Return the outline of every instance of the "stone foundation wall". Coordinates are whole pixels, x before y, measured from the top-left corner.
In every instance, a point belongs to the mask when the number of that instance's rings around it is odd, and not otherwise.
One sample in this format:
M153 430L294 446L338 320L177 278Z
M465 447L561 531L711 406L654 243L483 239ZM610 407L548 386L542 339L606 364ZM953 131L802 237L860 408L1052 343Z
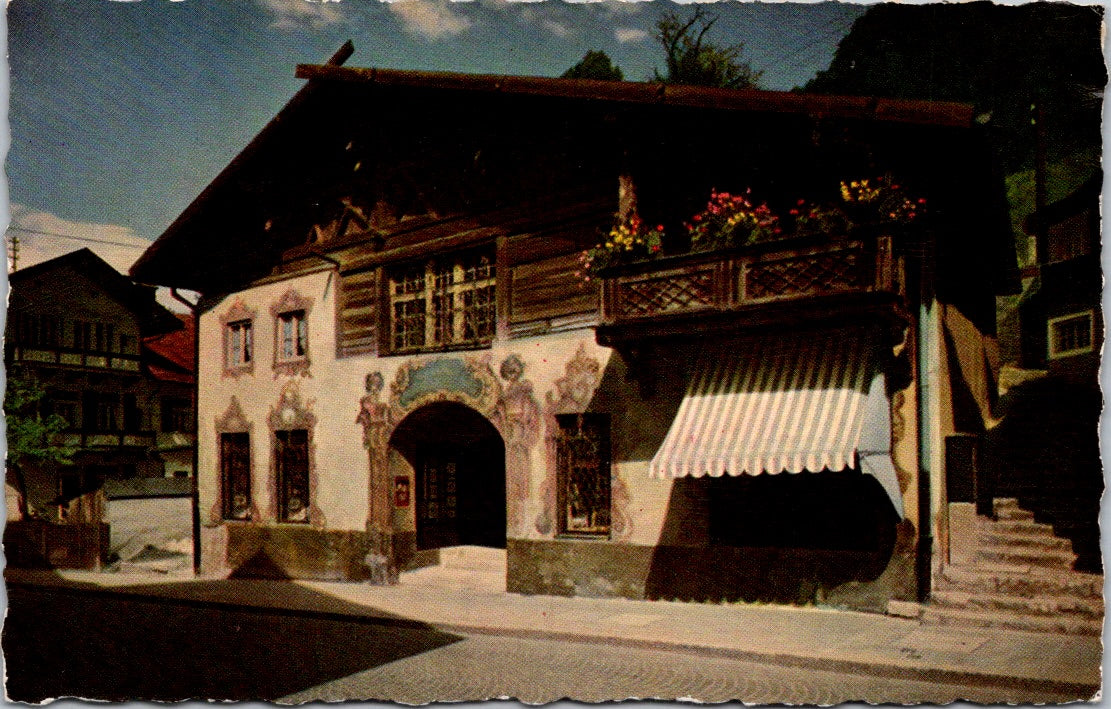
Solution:
M278 526L273 527L237 525L227 527L227 545L226 566L231 572L231 577L280 579L289 578L324 580L370 581L379 572L367 556L376 551L367 532L317 529L310 527Z
M891 556L859 551L745 547L718 545L656 547L583 540L509 540L507 591L525 594L710 602L765 602L787 604L815 604L862 611L885 612L888 600L914 600L913 536L906 524Z

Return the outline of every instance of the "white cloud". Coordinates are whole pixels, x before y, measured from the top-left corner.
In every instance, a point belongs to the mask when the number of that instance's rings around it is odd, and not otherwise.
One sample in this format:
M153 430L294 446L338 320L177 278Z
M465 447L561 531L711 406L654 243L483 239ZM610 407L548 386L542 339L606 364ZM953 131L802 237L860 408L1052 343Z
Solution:
M647 31L637 28L625 28L619 27L614 30L615 39L620 43L625 43L640 42L648 39L649 35Z
M75 222L63 219L53 214L35 210L20 204L11 204L11 220L7 236L9 244L9 271L11 258L11 241L17 237L19 242L18 267L23 268L87 247L119 271L125 273L151 242L136 235L132 229L118 225Z
M565 24L555 20L550 19L546 19L541 22L541 25L544 29L560 38L565 38L572 34L572 29Z
M86 247L126 276L132 264L153 243L138 236L128 227L118 225L75 222L63 219L53 214L32 209L24 205L13 203L10 208L11 218L7 233L8 272L12 268L13 240L18 239L18 268L23 269ZM184 306L170 296L168 288L160 288L157 295L161 304L177 312L185 311Z
M446 0L398 0L388 4L389 10L399 18L407 32L433 41L463 33L473 25L472 20L455 12Z
M574 29L567 21L561 7L551 2L540 4L533 4L523 5L520 11L520 18L524 23L537 26L546 31L560 38L565 38L574 34ZM556 19L553 14L564 15L564 19Z
M258 0L262 6L269 10L274 18L271 27L283 30L290 30L302 28L308 28L317 29L343 21L345 17L338 5L340 0Z

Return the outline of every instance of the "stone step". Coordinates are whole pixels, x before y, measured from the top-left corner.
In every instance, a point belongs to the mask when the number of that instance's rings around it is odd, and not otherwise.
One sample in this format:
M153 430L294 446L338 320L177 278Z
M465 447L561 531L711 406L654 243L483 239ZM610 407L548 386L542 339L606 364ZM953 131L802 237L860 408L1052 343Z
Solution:
M997 498L993 501L993 509L996 515L1007 513L1013 513L1018 514L1026 512L1032 513L1031 509L1025 508L1018 498L1009 497Z
M996 593L1028 597L1043 595L1066 595L1082 598L1103 598L1104 579L1102 575L1072 571L1053 571L1049 569L1037 569L1027 566L978 564L974 566L947 566L942 572L938 580L938 589L947 589L976 593Z
M1102 635L1103 621L1061 615L1057 616L1034 616L998 611L986 611L930 607L926 607L922 617L923 623L927 625L968 628L972 627L1001 629L1034 632L1089 636L1098 637Z
M1003 534L1044 534L1055 535L1055 530L1052 525L1044 524L1031 520L991 520L979 517L978 529Z
M1104 614L1103 598L1081 598L1064 595L1037 595L1029 597L995 593L972 593L950 590L936 590L931 596L931 605L940 608L962 609L976 611L1001 611L1023 615L1044 616L1053 616L1062 615L1100 621Z
M977 538L978 543L985 548L1012 548L1018 550L1030 550L1071 551L1072 545L1068 539L1054 536L1050 530L1041 530L1030 532L1004 532L989 528L980 531Z
M506 549L477 546L453 546L439 549L440 566L446 568L496 572L505 573L507 562Z
M976 554L977 559L991 563L998 563L1057 569L1066 571L1071 570L1076 560L1076 556L1068 549L1061 550L1047 549L1025 549L1020 547L993 545L978 547Z
M999 507L999 501L996 501L996 505L994 510L996 519L1003 521L1035 521L1035 513L1015 506Z

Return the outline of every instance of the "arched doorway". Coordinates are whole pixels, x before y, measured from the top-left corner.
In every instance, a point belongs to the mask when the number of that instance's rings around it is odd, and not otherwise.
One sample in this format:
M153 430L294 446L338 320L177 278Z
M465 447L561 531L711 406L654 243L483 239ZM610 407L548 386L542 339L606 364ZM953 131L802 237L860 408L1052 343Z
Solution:
M415 501L417 549L421 550L463 545L471 545L504 548L506 544L505 448L499 433L487 419L470 407L454 402L436 402L417 409L403 419L391 436L390 443L409 463L415 471Z

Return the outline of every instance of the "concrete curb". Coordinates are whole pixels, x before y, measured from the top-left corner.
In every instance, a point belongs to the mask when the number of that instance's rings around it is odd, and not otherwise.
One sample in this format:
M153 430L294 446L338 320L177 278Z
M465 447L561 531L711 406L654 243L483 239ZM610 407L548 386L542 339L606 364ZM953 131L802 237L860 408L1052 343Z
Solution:
M140 601L199 607L219 606L238 611L302 617L401 628L432 630L458 635L479 635L562 641L676 652L783 666L940 683L993 687L998 686L1031 691L1045 691L1075 696L1080 701L1092 701L1101 690L1102 684L1043 678L1033 678L986 671L964 670L919 666L879 660L860 660L777 651L767 652L749 648L725 647L676 641L656 640L569 631L529 629L517 627L415 620L374 614L373 609L367 607L366 614L355 611L330 611L290 605L272 605L217 598L198 599L163 593L152 593L136 588L90 588L66 583L37 583L33 580L13 580L9 578L6 583L11 587L48 590L56 592L107 597L126 596Z

